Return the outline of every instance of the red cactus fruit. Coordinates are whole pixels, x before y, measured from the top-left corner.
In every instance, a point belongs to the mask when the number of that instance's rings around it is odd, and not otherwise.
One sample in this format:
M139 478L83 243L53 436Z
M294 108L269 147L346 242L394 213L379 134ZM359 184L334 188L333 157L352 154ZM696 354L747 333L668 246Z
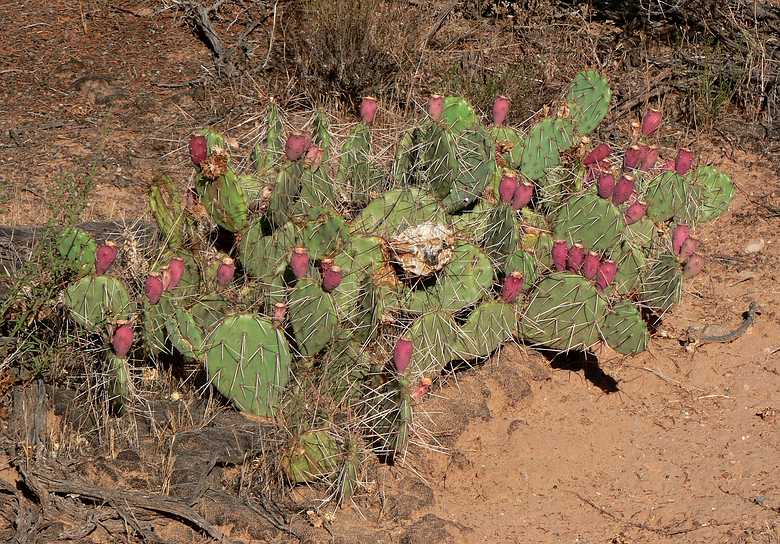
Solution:
M375 118L378 107L378 103L376 98L369 96L365 96L367 97L363 97L360 106L360 116L362 121L367 124L372 124Z
M272 321L273 326L280 329L283 325L286 318L287 308L287 304L279 302L274 304L274 307Z
M605 159L610 155L611 151L610 145L606 143L602 143L594 148L587 154L583 160L583 164L587 166L588 165L599 163Z
M158 303L164 290L163 283L159 273L152 272L146 279L144 285L144 291L150 303L153 305Z
M511 206L515 210L520 210L529 204L533 196L534 190L534 185L527 181L522 181L517 187L513 196Z
M413 342L406 338L402 337L398 339L395 345L393 353L393 361L396 371L400 374L404 373L411 361L413 352Z
M569 248L567 256L567 268L571 271L577 273L582 269L586 253L582 244L576 243Z
M697 254L692 254L687 260L685 264L683 272L685 277L692 277L696 275L702 271L704 267L704 258Z
M624 160L623 165L624 169L629 170L636 168L639 162L641 151L638 146L634 145L625 150L624 156Z
M306 276L308 272L309 259L307 249L304 247L295 247L290 260L290 265L294 275L298 280Z
M612 197L615 185L614 177L610 174L604 174L599 177L597 184L598 193L601 198L608 199Z
M311 144L311 138L309 135L298 132L290 135L287 139L285 145L285 155L289 161L295 161L304 156Z
M674 170L680 175L686 175L693 165L694 157L693 153L687 149L679 149L676 158L674 162Z
M594 280L598 272L600 264L600 259L598 253L592 252L588 252L584 259L582 267L582 273L585 278L589 280Z
M189 151L192 162L196 166L200 166L202 162L206 160L208 152L207 140L205 136L199 135L191 135L189 142Z
M611 167L608 161L604 160L599 162L588 165L585 176L584 181L585 186L589 187L593 181L597 179L602 175L609 174Z
M613 282L617 272L617 264L613 261L608 259L601 262L596 277L596 285L599 290L603 290Z
M178 285L185 271L185 264L182 258L176 257L163 269L163 285L166 290L175 289Z
M343 278L342 269L338 266L334 265L328 269L322 271L322 287L327 292L331 292L337 288L341 283Z
M122 323L114 330L111 341L114 353L119 357L127 357L133 342L133 337L134 335L132 325L128 323Z
M552 249L552 259L555 270L559 272L565 270L568 256L568 243L564 240L555 240Z
M522 289L524 281L522 273L516 271L505 277L500 294L502 301L508 304L514 303L517 299Z
M630 225L637 222L643 218L646 214L648 205L645 202L637 200L629 206L627 210L625 211L624 218L627 225Z
M430 389L432 384L432 379L425 377L420 380L419 384L411 394L412 399L416 401L419 400L427 394Z
M638 163L636 167L639 170L649 172L654 168L658 158L658 151L656 147L652 146L640 146L640 154Z
M312 143L308 149L304 158L304 166L313 170L316 170L320 165L322 161L324 153L321 147L320 147Z
M233 280L236 267L233 259L229 257L224 257L217 270L216 278L217 284L221 287L225 287Z
M662 114L660 110L650 109L644 114L641 124L641 132L643 136L648 136L654 133L661 126L662 120Z
M495 98L492 113L493 119L495 126L499 127L503 125L507 117L511 103L510 99L504 96L499 96Z
M499 195L502 202L511 203L514 194L518 186L518 182L516 176L513 172L507 171L502 176L499 185Z
M633 193L635 188L633 176L623 175L615 185L612 196L612 202L617 205L627 202Z
M118 254L118 249L115 243L111 241L107 241L96 250L95 271L96 275L101 275L108 271L114 262Z
M441 117L444 107L444 96L436 94L430 96L428 107L428 112L430 116L434 121L438 121Z
M687 237L682 244L679 255L680 259L686 260L694 254L698 248L699 244L699 240L692 237Z
M690 236L690 227L685 224L677 224L672 232L672 239L673 251L675 255L679 256L681 252L684 243Z

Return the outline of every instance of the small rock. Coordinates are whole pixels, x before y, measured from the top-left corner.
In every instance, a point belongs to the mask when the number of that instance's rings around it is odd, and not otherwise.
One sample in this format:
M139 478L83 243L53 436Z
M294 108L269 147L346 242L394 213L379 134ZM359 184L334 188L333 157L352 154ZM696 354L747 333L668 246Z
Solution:
M754 239L749 241L744 248L744 252L747 254L753 254L761 252L765 246L765 240L760 238L758 239Z

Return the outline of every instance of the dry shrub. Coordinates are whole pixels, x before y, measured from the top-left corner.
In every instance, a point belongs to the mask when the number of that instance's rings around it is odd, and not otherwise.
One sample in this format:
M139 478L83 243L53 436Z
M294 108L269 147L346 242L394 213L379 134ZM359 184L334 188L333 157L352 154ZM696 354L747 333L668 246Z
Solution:
M403 91L397 81L398 75L409 71L415 61L413 52L419 41L419 27L409 19L408 10L402 3L377 0L303 0L288 13L283 38L282 59L300 82L300 86L312 101L316 102L328 97L334 97L343 102L354 104L364 95L398 97Z

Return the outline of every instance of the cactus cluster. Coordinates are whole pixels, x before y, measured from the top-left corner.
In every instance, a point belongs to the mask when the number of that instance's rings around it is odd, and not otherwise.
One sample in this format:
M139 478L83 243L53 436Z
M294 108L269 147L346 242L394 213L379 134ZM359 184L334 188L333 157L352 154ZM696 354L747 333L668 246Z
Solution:
M598 72L586 71L576 77L565 100L526 132L505 125L510 105L505 96L495 99L492 123L485 124L464 98L432 96L425 116L402 133L389 169L376 159L371 136L378 113L378 101L368 96L360 107L360 120L337 150L324 114L317 112L310 132L285 133L281 109L273 102L267 111L265 137L254 147L254 169L240 173L222 135L205 129L190 137L189 150L196 174L194 189L182 195L168 179L150 190L151 208L160 229L160 251L147 276L130 290L108 272L119 248L98 244L74 228L63 233L59 249L80 277L64 294L74 320L88 329L110 331L116 398L128 399L132 384L127 362L135 323L143 340L133 353L153 356L167 349L202 365L214 387L243 412L283 419L294 429L283 465L292 483L337 475L341 490L355 489L356 440L344 440L335 431L347 415L363 414L358 431L377 450L391 453L406 446L414 406L449 363L486 357L510 339L557 350L584 350L602 341L623 355L646 350L650 333L643 317L647 310L663 313L679 300L684 277L700 272L704 263L691 232L696 225L715 218L727 209L734 190L729 177L706 164L694 168L694 155L682 148L671 161L662 160L654 139L663 119L657 110L647 111L627 150L621 154L607 144L593 145L589 136L608 112L612 91ZM220 254L209 242L213 226L233 235L234 244ZM309 412L294 407L308 400L312 390L318 395Z

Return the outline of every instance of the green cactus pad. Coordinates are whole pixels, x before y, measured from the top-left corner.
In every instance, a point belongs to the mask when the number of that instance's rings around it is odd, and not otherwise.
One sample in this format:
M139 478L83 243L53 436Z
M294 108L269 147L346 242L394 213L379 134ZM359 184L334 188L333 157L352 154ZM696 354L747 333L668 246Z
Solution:
M492 180L496 167L494 146L484 130L469 130L453 136L443 130L439 141L436 145L436 157L429 177L436 193L441 199L441 205L449 212L458 211L472 204L482 195L487 184Z
M363 382L370 373L373 363L365 348L361 343L353 341L341 341L335 343L325 354L322 366L321 381L322 385L320 389L328 394L336 405L348 405L350 401L359 399L362 393Z
M567 240L569 244L578 242L584 245L586 250L601 252L610 250L618 243L625 228L625 222L619 209L606 200L591 193L586 193L569 199L557 212L553 235L555 239Z
M466 243L459 243L453 250L452 260L448 263L432 288L412 291L407 307L408 311L420 313L432 310L456 311L477 302L492 286L494 273L489 258L476 246Z
M405 228L427 222L442 224L447 224L446 214L437 201L433 196L417 188L389 191L373 201L355 218L350 227L351 232L390 238Z
M509 275L514 272L520 272L524 279L523 289L528 290L536 282L539 272L537 271L538 263L533 255L521 249L510 255L507 259L504 266L504 274Z
M347 253L340 253L334 257L333 264L341 268L342 274L342 280L338 287L330 293L337 312L338 320L345 321L351 322L356 318L357 308L361 286L361 276L352 272L353 260L351 256Z
M188 220L182 199L173 182L169 177L163 177L149 189L149 204L162 238L167 245L172 248L180 246L185 239Z
M497 302L488 302L480 305L473 311L466 322L459 328L457 340L452 351L455 358L465 360L488 356L504 342L511 338L516 325L516 317L513 305Z
M203 332L196 322L192 314L186 310L181 308L175 308L173 315L166 317L165 324L169 339L176 350L180 352L185 358L199 360L202 358L204 345L204 336Z
M260 177L264 176L279 163L284 151L284 126L278 106L275 102L270 102L267 109L265 119L265 134L262 141L257 143L254 149L254 157L256 172Z
M96 330L101 324L122 320L128 320L135 310L124 285L116 278L105 276L87 276L66 288L64 302L74 320L82 326L90 330Z
M644 216L641 220L626 226L624 233L625 240L629 243L637 247L645 249L650 248L656 236L656 231L655 224L651 220Z
M619 303L606 315L602 329L603 337L610 347L619 353L628 355L642 352L647 349L650 338L649 330L638 309L632 302L623 300Z
M282 459L282 467L288 479L294 483L310 482L332 474L337 470L342 456L342 452L334 438L325 430L309 431L302 433L290 447L289 451Z
M215 180L208 180L201 176L197 181L196 186L202 202L210 216L218 225L231 232L239 232L248 225L248 206L246 197L234 171L229 169L226 173Z
M501 157L508 167L517 170L521 169L522 159L526 143L525 138L516 130L510 127L501 126L501 127L491 127L491 135L496 151L502 150Z
M451 132L456 134L468 130L472 129L479 124L479 119L471 105L464 98L456 96L447 96L444 100L444 108L439 122Z
M642 274L646 266L646 261L644 253L639 249L631 246L625 242L611 252L610 258L617 264L618 269L613 283L614 289L618 294L623 295L633 293L639 286Z
M221 393L231 400L241 410L260 416L273 416L280 402L282 391L288 383L291 358L288 345L283 333L275 329L270 321L251 314L245 314L227 317L219 323L206 340L206 370L211 381Z
M517 214L510 206L504 203L499 203L493 209L487 217L482 245L493 260L501 266L507 257L517 251L519 245L520 235L518 225Z
M358 274L362 272L372 275L382 270L386 266L385 243L382 238L375 236L352 235L350 239L348 250L349 254L352 258L351 268L354 273Z
M293 329L294 336L301 354L305 356L313 356L322 350L338 333L338 318L337 309L332 296L324 292L314 280L307 278L301 278L297 283L294 289L290 292L288 313Z
M143 306L143 343L145 352L153 356L169 352L166 345L167 339L167 333L165 325L166 314L160 304L153 305L146 301Z
M113 353L109 356L108 367L110 378L108 391L109 401L113 409L118 413L123 413L127 404L131 399L133 391L133 386L129 363L127 358L117 356Z
M452 347L456 344L458 337L458 329L448 312L437 311L426 314L417 319L404 335L413 343L412 359L409 366L406 370L406 374L414 384L422 377L434 378L439 375L446 365L452 358Z
M694 195L691 184L684 178L673 172L665 172L648 183L643 196L644 201L648 204L647 213L647 218L652 221L658 223L667 221L675 217L683 219L688 217L690 208L694 203Z
M452 227L458 233L458 237L480 243L485 239L489 225L490 217L495 206L484 200L480 200L472 210L457 214L452 216Z
M586 349L600 341L600 330L606 308L606 302L598 293L593 285L583 277L567 273L553 273L538 283L533 292L529 294L530 301L519 327L520 336L537 344L560 350L569 350Z
M578 134L587 135L595 129L607 114L612 97L612 93L607 81L596 71L584 71L577 74L570 87L568 95L568 106L571 119Z
M301 190L302 165L298 162L292 162L287 164L278 173L272 190L267 212L267 217L272 226L276 228L283 225L288 222L294 209L294 205L300 194Z
M384 180L383 175L372 165L371 154L371 135L368 125L362 122L357 124L350 135L342 146L337 177L337 182L342 188L351 187L352 202L361 205L368 203L375 193L381 192Z
M734 195L734 186L729 176L711 166L701 166L692 173L692 179L696 186L695 194L698 201L695 215L697 222L707 222L715 219L728 210Z
M412 184L415 178L415 171L417 166L420 149L416 142L419 137L419 127L413 127L404 131L400 140L396 145L394 159L392 169L392 176L397 182L403 186Z
M239 252L244 270L252 277L262 279L267 282L284 272L287 267L292 249L296 246L296 229L292 223L288 223L278 228L270 235L264 235L264 226L262 221L254 221L241 239L239 247Z
M560 152L570 146L570 127L563 119L547 118L533 127L527 136L520 168L523 175L530 179L535 181L543 178L548 169L560 166Z
M308 207L330 208L336 206L337 202L336 189L327 168L321 166L315 169L310 167L304 166L301 177L301 187L299 204Z
M300 238L301 244L307 248L310 259L318 260L337 251L348 243L349 233L347 224L341 216L333 212L325 212L319 217L306 223Z
M676 257L670 254L662 254L650 265L642 279L642 292L640 296L640 302L648 307L663 313L668 310L681 299L682 295L683 272L680 264Z
M81 229L74 227L70 227L63 230L57 240L57 250L61 257L74 269L80 274L88 274L94 272L97 247L95 240L86 232Z

